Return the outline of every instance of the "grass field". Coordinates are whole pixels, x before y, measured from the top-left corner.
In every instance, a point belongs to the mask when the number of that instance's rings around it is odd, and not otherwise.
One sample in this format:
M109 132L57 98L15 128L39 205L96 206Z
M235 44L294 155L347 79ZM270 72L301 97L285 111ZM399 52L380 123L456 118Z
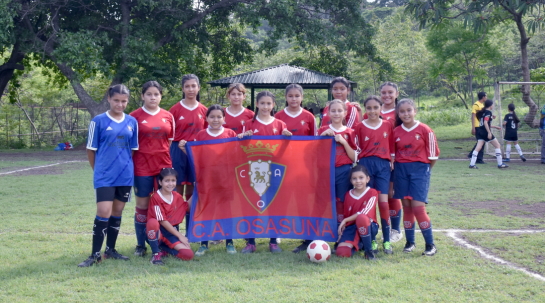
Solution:
M164 268L149 264L149 256L144 258L133 257L127 262L107 260L98 266L84 269L75 266L90 254L91 232L95 209L92 175L84 151L16 153L3 150L0 154L0 211L3 221L0 230L0 302L148 302L152 301L253 302L265 301L280 302L403 302L407 301L438 302L545 302L544 282L512 268L481 257L479 253L459 245L445 232L434 232L439 253L432 257L421 257L424 245L421 235L417 234L417 251L411 254L400 253L404 242L395 244L392 257L379 253L377 262L368 262L360 254L350 259L333 258L325 264L311 264L303 254L294 254L289 251L297 245L297 241L284 239L281 244L284 253L272 255L267 250L266 240L258 241L258 252L251 255L226 255L224 245L213 245L207 255L189 262L166 258ZM468 170L466 161L440 160L433 171L428 211L435 230L455 229L534 230L545 231L545 200L543 188L544 167L534 160L524 163L514 160L508 170L498 170L491 159L478 170ZM457 235L488 253L532 272L545 275L545 233L489 232L476 233L459 231ZM132 255L135 243L132 215L135 203L130 203L126 209L117 248L123 254ZM441 151L461 160L473 140L440 141ZM4 173L29 167L46 165L67 161L79 161L8 174ZM243 240L234 240L238 251L244 246Z

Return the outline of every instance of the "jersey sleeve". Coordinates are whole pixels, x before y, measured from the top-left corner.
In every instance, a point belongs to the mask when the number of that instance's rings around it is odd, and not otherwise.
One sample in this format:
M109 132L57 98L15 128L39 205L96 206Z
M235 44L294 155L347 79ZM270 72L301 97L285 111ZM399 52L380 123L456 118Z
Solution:
M160 205L159 201L160 199L159 195L157 193L153 193L150 198L150 201L148 209L148 219L150 218L154 218L158 221L164 221L164 211Z
M347 122L347 124L346 126L353 129L354 127L358 125L359 122L361 122L361 120L359 116L359 114L355 106L352 106L351 109L346 118Z
M472 114L476 114L480 109L478 105L477 104L473 104L472 109Z
M96 122L94 119L90 122L89 126L88 135L87 149L96 151L98 148L98 144L100 136L99 125L97 125L97 120Z
M437 160L439 157L440 151L438 146L436 137L434 133L431 129L427 128L426 129L427 134L424 135L424 141L426 144L426 151L429 160Z

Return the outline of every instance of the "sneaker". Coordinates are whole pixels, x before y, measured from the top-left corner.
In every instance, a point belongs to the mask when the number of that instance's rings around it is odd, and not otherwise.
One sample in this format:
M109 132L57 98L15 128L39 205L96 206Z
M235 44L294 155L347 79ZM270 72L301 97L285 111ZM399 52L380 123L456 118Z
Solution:
M305 242L304 240L301 244L291 251L294 253L298 253L302 251L306 251L306 248L307 250L309 244Z
M403 252L408 253L412 252L415 248L415 243L407 242L406 243L406 244L403 250Z
M78 267L89 267L93 265L93 264L97 264L101 262L102 260L100 253L96 253L89 256L86 260L79 264L78 263Z
M523 162L526 162L527 160L522 154L520 157Z
M390 242L384 242L383 245L383 250L385 254L393 254L393 252L392 247Z
M134 255L137 256L144 256L146 254L147 248L145 246L141 246L137 245L135 249Z
M403 238L403 234L397 230L395 229L391 229L390 234L390 241L391 243L395 243L399 241Z
M195 252L195 256L200 257L200 256L204 256L207 251L208 251L208 247L204 245L201 245L197 251Z
M469 168L472 169L477 169L479 168L475 165L469 165Z
M256 246L251 244L247 244L246 247L241 250L241 253L245 254L250 253L252 253L256 251Z
M106 259L115 259L128 261L130 259L126 256L122 255L119 253L114 249L107 248L103 255L103 257Z
M236 254L237 252L235 248L233 243L228 243L226 246L227 253L230 254Z
M499 170L500 169L504 168L508 168L509 166L503 163L500 165L498 165Z
M164 265L163 261L161 259L160 253L155 253L157 254L153 254L150 260L150 263L154 265Z
M274 243L270 243L269 245L269 249L271 253L278 253L282 252L282 249L277 245L279 244Z
M503 158L502 161L505 162L510 162L510 158Z
M375 253L372 251L365 251L364 253L364 257L369 260L372 261L376 260Z
M168 252L164 251L161 251L158 253L161 258L168 257L170 254Z
M276 238L277 245L278 244L280 244L282 239L280 238Z
M432 256L436 254L437 250L434 244L426 244L426 246L425 251L421 254L427 256Z
M378 242L377 244L376 240L372 240L372 244L371 248L373 253L376 254L378 253Z

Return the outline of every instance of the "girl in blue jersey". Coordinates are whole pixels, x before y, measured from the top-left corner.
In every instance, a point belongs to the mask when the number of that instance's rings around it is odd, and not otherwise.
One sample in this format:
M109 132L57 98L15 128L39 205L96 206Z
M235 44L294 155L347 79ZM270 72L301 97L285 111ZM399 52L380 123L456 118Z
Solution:
M122 83L110 87L107 93L108 101L110 107L108 111L93 118L89 126L89 133L87 147L87 151L89 162L93 171L93 178L96 195L97 210L93 229L92 252L88 258L77 266L82 267L88 267L101 261L100 253L105 236L106 238L106 249L103 255L105 259L110 258L124 260L130 259L116 252L115 246L121 222L121 216L126 202L130 201L130 191L133 184L134 172L132 155L133 151L138 149L138 131L136 119L124 113L129 99L129 91Z

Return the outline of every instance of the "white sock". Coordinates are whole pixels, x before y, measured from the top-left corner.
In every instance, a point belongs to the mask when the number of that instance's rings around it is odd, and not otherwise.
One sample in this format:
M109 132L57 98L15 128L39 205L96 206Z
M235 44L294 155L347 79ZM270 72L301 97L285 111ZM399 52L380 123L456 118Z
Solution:
M519 144L516 144L515 147L517 151L520 156L524 156L523 155L521 148Z
M497 160L497 164L500 165L502 164L502 162L501 149L495 149L495 152Z
M510 159L511 148L511 144L506 144L506 150L505 155L506 153L506 159Z
M470 161L470 165L473 166L475 165L477 158L478 152L474 150L472 154L472 157Z

